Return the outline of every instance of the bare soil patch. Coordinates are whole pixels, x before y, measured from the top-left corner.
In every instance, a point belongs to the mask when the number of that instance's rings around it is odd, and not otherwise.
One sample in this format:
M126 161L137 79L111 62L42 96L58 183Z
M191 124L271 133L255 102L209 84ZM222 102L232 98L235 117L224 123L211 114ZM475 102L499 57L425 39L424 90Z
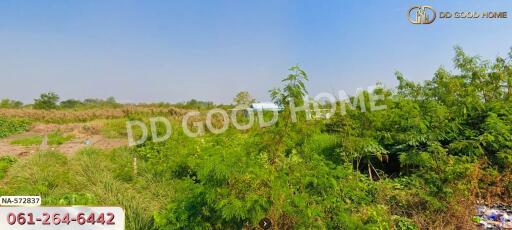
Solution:
M55 150L67 154L72 154L85 147L93 147L103 149L111 149L123 146L127 146L127 139L113 139L104 137L100 134L101 122L89 122L87 123L57 124L36 124L27 132L0 139L0 156L4 155L21 156L26 156L36 152L42 150L42 146L24 146L11 144L12 141L23 137L27 137L35 135L43 135L54 132L60 132L64 134L71 134L75 137L73 139L61 145L55 146L48 146L48 150Z

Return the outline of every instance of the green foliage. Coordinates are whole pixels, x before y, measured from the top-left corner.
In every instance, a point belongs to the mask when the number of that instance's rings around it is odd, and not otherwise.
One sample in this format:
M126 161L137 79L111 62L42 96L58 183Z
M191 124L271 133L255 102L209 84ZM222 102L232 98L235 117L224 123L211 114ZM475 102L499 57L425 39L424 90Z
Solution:
M115 99L114 97L108 97L108 98L104 100L102 99L88 98L82 101L74 99L70 99L60 102L59 107L65 109L81 109L102 108L117 108L121 106Z
M62 108L63 109L80 109L103 108L117 108L122 106L118 103L114 97L108 97L107 99L87 98L82 101L75 99L69 99L59 102L60 97L56 93L52 92L40 94L40 98L34 99L33 108L38 109L42 109L46 110Z
M16 162L16 158L8 156L3 156L5 157L0 157L0 180L4 178L6 174L8 169Z
M120 104L116 101L114 97L111 96L104 100L102 99L97 99L89 98L85 99L82 103L82 107L89 108L107 107L114 108L120 107Z
M154 169L158 169L158 176L172 178L179 181L176 193L178 197L163 212L156 215L155 222L159 228L185 229L198 228L220 228L238 229L247 226L256 226L263 217L269 216L280 229L301 226L305 228L337 228L345 226L363 226L363 221L390 226L382 220L369 220L370 217L354 218L351 213L359 207L372 207L372 198L366 195L365 188L369 182L349 168L336 166L316 154L328 150L335 142L329 137L321 134L289 154L279 170L274 170L266 159L265 153L259 153L255 147L259 138L256 134L230 134L217 136L207 136L191 145L184 146L180 143L188 139L181 139L165 143L149 143L139 148L138 153ZM165 174L165 169L176 168L169 174ZM385 215L388 211L383 211L382 218L390 220ZM317 142L322 139L326 140L324 145Z
M7 194L15 194L40 195L44 197L49 196L58 191L63 185L62 181L72 181L68 171L66 170L66 166L69 162L67 158L63 155L55 152L42 152L44 153L36 154L28 159L20 160L10 168L9 172L10 177L5 178L12 182L6 184Z
M233 100L236 106L249 106L250 104L255 102L255 99L246 91L242 91L237 94Z
M170 182L156 179L144 174L145 168L144 164L140 165L141 170L140 179L121 180L121 178L131 177L131 157L126 149L121 149L109 152L105 152L94 149L85 149L70 157L54 152L41 152L19 160L10 166L8 176L3 179L0 194L5 195L42 195L42 203L47 206L64 205L83 205L122 206L126 213L126 229L151 229L153 225L152 217L154 210L157 210L172 197L174 185Z
M104 122L102 127L100 131L102 135L108 138L127 138L128 135L127 130L127 121L133 120L137 120L141 121L145 124L148 129L148 139L151 140L151 126L148 118L145 117L141 118L133 117L129 119L111 119ZM135 125L132 127L133 137L136 141L143 136L143 129ZM158 136L163 136L167 131L165 125L160 122L156 122L156 132ZM180 127L182 123L176 123L172 118L168 118L171 123L171 126L176 127Z
M70 109L79 107L83 105L83 104L80 100L72 99L67 99L69 100L61 101L60 103L60 107L66 109Z
M42 135L32 135L34 136L22 137L11 141L11 144L27 146L35 145L39 145L43 142L44 136ZM47 135L48 140L47 144L50 145L60 145L74 138L74 136L72 135L64 135L59 132L52 132Z
M209 101L202 101L194 99L190 99L192 100L183 103L179 103L175 105L179 108L189 109L202 110L210 109L214 108L214 103Z
M297 107L298 106L302 105L304 101L304 96L308 94L305 85L305 81L307 81L308 77L305 71L300 68L300 66L296 65L289 68L290 74L285 78L281 81L285 84L282 88L276 88L271 90L270 93L272 100L277 104L283 107L287 107L289 102L289 101L293 101Z
M0 108L19 108L23 106L23 103L20 101L13 100L7 99L2 99L0 102Z
M35 99L34 98L34 103L33 107L36 109L45 109L43 110L56 109L58 106L58 104L57 104L60 98L55 92L47 92L49 93L45 93L41 94L39 98Z
M26 120L22 119L13 119L0 117L0 138L6 137L20 132L27 131L30 127L30 122Z
M255 229L262 218L270 218L275 229L468 229L474 226L471 219L476 199L506 199L512 197L512 103L510 96L512 85L511 58L498 58L493 62L470 56L457 47L454 62L459 73L452 73L440 67L431 80L418 83L407 80L400 72L395 73L399 84L396 91L380 88L375 90L387 97L378 103L386 106L385 110L371 111L367 99L371 92L361 92L351 100L364 99L365 105L347 106L346 101L337 102L349 109L337 113L327 121L299 119L295 124L290 119L289 101L293 100L298 107L302 104L306 91L307 74L297 66L290 68L291 73L283 81L283 87L271 91L272 100L284 108L276 125L262 129L252 129L242 132L229 128L226 133L216 135L209 133L192 139L176 128L168 141L154 143L149 141L133 148L123 148L108 152L92 149L86 149L69 158L54 152L40 153L18 161L5 160L9 171L1 182L0 192L7 194L41 194L45 205L67 204L120 205L127 211L127 229ZM109 120L102 132L113 137L126 136L126 119ZM206 109L214 105L207 102L192 101L186 105L193 109ZM132 165L136 157L138 170L135 176ZM173 121L173 127L180 127L180 122ZM147 122L147 117L135 117Z
M127 130L126 125L127 119L112 119L104 122L102 127L100 131L101 131L101 134L108 138L126 138L127 136ZM141 130L137 128L137 129L133 128L134 136L138 137L141 136Z

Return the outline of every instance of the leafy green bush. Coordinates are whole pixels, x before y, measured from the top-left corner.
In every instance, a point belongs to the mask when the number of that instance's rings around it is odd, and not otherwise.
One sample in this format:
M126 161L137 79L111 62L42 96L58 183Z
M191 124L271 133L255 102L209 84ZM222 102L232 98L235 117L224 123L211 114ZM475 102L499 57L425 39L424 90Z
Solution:
M11 100L6 98L1 100L0 101L0 108L19 108L23 106L23 103L21 101L13 100Z
M4 178L6 174L8 169L16 162L16 158L8 156L3 156L5 157L0 157L0 180Z
M34 102L33 107L36 109L42 109L46 110L55 109L58 107L58 104L57 104L60 98L55 92L47 92L49 93L45 93L41 94L39 98L34 99Z
M27 131L30 127L30 122L26 120L22 119L13 119L0 117L0 138L6 137L20 132Z

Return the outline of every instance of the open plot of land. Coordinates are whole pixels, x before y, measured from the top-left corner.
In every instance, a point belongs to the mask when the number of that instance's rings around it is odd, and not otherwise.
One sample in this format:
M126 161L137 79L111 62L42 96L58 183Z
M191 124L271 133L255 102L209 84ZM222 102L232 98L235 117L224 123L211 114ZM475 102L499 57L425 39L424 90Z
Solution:
M55 150L66 154L70 154L74 153L80 149L86 147L93 147L101 149L111 149L113 148L127 145L127 140L119 138L108 138L100 134L101 122L90 122L86 123L60 124L36 124L27 132L17 134L1 139L0 140L0 155L25 156L43 149ZM14 144L13 142L34 137L39 137L58 132L70 137L70 139L59 145L55 145L41 146L42 142L34 145L26 145Z

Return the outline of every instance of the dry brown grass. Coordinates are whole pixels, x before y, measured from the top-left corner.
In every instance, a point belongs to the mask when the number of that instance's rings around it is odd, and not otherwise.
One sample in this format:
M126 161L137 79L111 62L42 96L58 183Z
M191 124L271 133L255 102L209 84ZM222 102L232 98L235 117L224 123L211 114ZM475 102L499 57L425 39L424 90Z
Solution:
M22 118L40 122L51 123L85 122L100 119L113 119L127 117L132 115L139 116L149 116L153 115L172 116L182 116L185 112L185 110L179 109L172 107L163 108L159 107L125 106L120 108L106 108L98 109L76 110L39 110L27 108L17 109L0 109L0 116L12 118Z

